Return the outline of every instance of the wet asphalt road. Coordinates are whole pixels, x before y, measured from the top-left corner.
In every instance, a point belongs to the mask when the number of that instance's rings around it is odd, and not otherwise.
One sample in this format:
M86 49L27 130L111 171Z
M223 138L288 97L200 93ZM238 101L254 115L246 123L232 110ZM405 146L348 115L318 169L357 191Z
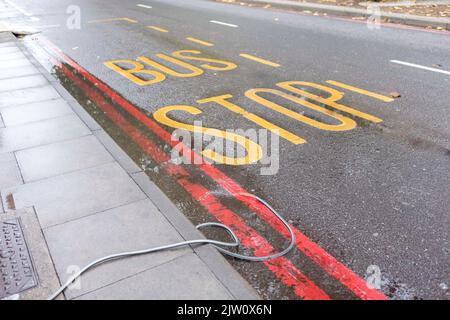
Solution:
M200 108L204 113L195 116L173 111L170 116L187 123L202 119L204 126L222 129L260 129L258 125L215 104L197 104L197 100L223 94L231 94L233 103L303 138L307 143L296 145L281 138L279 171L273 175L260 175L261 164L238 166L217 165L224 172L249 190L266 199L300 230L364 279L368 266L375 265L382 270L382 291L390 297L398 299L450 299L450 265L450 75L394 64L389 60L399 60L430 67L440 65L443 70L450 70L450 35L388 27L372 31L363 23L237 6L197 0L108 1L66 0L56 2L47 0L33 1L13 0L38 22L22 14L7 20L18 25L43 26L43 34L85 68L135 104L151 113L167 105L190 105ZM334 80L385 95L395 91L402 95L391 102L384 102L362 94L341 89L345 94L340 103L381 119L379 124L353 117L358 126L352 130L337 132L321 130L264 107L245 97L244 93L251 88L276 88L276 83L295 80L325 85L327 80ZM167 77L165 81L145 86L139 86L104 66L104 61L124 59L134 60L140 56L155 58L158 53L168 54L180 50L198 50L210 58L234 62L238 67L230 71L205 70L204 74L190 78ZM292 298L288 290L270 275L262 274L259 280L254 275L260 269L235 262L236 267L257 289L265 298ZM333 298L353 298L350 294L297 252L292 261ZM66 30L66 9L70 4L81 7L82 23L80 30ZM188 195L162 187L192 220L196 221ZM301 106L304 115L329 124L338 124L334 119ZM240 57L242 52L280 64L275 67ZM266 94L261 95L293 110L299 110L299 106ZM268 240L279 241L273 231L260 225L260 231ZM126 17L138 22L116 21L87 23L92 20ZM213 44L209 46L189 41L188 36ZM150 25L166 29L168 33L144 27ZM212 20L224 22L238 27L209 22ZM309 87L308 91L327 96ZM138 7L139 3L153 8Z

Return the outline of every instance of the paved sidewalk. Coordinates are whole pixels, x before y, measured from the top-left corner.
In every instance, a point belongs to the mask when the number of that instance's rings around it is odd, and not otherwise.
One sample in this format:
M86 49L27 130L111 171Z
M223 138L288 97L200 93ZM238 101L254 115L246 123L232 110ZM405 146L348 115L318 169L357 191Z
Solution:
M82 108L27 52L15 38L0 32L0 196L0 219L8 214L19 213L33 207L39 222L38 234L42 228L47 248L60 282L65 282L76 269L99 257L122 251L142 249L202 237L198 231ZM187 248L131 258L105 264L89 272L81 278L81 287L65 291L65 298L71 299L258 299L256 293L214 248L204 246L195 249ZM36 267L41 286L46 285L45 278ZM32 243L29 247L34 259L39 259ZM31 219L23 219L24 229L29 230L28 221L38 222ZM25 240L33 242L40 238L30 237ZM45 298L45 296L32 296L32 298ZM16 297L27 298L23 294Z

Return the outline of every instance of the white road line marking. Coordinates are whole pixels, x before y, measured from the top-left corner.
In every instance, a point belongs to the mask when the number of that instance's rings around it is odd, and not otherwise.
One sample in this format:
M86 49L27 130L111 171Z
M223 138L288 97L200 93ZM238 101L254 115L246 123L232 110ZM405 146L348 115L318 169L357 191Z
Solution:
M450 75L450 71L443 70L439 69L416 64L397 60L390 60L391 63L394 63L407 66L425 70Z
M148 9L152 9L152 6L145 5L141 4L137 4L138 7L147 8Z
M210 20L209 22L222 25L231 27L236 28L238 27L238 25L227 23L219 21L214 20Z
M37 26L37 28L45 29L52 28L58 28L62 26L59 24L55 24L53 25L47 25Z

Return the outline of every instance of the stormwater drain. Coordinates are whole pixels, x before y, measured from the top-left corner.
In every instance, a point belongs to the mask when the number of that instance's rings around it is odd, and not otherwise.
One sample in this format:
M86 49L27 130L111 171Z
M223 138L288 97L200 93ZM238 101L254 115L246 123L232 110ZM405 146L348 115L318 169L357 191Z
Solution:
M32 261L23 233L21 223L19 218L0 221L0 299L16 294L31 288L35 287L38 283Z

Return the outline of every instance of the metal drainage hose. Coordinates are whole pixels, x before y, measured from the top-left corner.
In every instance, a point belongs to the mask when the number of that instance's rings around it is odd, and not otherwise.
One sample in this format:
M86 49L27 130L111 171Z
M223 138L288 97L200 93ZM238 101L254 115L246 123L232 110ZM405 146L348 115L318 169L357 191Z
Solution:
M237 247L240 245L240 241L230 228L223 224L211 222L200 224L195 227L198 229L209 227L214 227L223 229L230 235L234 242L223 242L210 239L204 239L192 240L151 248L142 250L123 252L106 256L98 259L90 263L84 267L74 275L52 295L47 298L47 300L53 300L59 295L77 279L84 273L90 269L106 262L123 258L157 252L190 245L210 244L220 252L226 255L242 260L254 262L258 262L276 259L289 253L295 245L295 236L291 227L277 211L264 200L255 195L247 193L239 193L238 195L254 198L266 206L283 224L288 230L290 234L290 243L288 247L280 252L265 256L249 256L243 255L226 250L222 247Z

